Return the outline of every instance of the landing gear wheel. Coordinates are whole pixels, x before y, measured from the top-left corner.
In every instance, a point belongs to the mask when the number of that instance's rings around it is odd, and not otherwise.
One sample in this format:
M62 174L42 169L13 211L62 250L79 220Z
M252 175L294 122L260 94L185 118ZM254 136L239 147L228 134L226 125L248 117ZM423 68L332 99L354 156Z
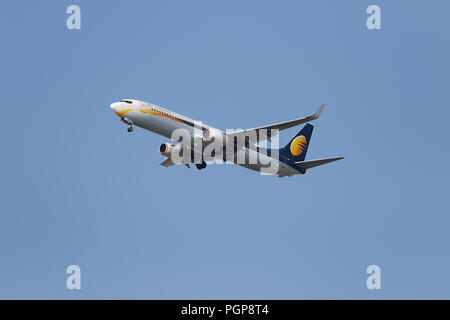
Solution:
M133 132L133 127L131 126L130 125L127 129L128 132Z
M204 161L200 164L195 164L197 169L200 170L206 168L207 165L205 161Z

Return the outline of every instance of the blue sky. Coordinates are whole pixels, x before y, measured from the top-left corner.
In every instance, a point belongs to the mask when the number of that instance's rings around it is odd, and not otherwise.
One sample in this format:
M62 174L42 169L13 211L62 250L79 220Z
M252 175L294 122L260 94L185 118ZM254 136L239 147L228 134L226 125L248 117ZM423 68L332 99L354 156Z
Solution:
M449 214L448 87L450 82L449 1L113 1L79 1L5 1L1 9L0 30L2 42L0 83L3 105L2 130L0 242L0 298L57 298L234 299L383 298L450 298ZM222 129L252 127L304 116L327 104L321 118L313 123L315 127L307 158L345 156L345 160L308 171L307 175L280 179L229 165L208 166L206 170L161 167L158 146L167 139L137 128L131 135L108 106L121 98L137 98L165 107ZM82 271L82 290L68 291L65 286L67 265L78 264ZM366 7L377 3L382 9L382 30L370 31L366 28ZM382 267L382 290L366 289L366 268L373 263ZM73 3L81 6L82 30L66 29L66 8ZM284 145L300 128L295 128L282 132L279 144Z

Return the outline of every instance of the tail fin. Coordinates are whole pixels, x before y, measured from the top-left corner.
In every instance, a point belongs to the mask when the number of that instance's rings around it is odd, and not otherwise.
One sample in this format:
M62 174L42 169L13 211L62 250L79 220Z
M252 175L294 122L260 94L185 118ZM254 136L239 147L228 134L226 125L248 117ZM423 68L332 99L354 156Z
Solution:
M295 162L304 161L308 148L312 133L313 129L313 125L307 123L296 136L282 149L281 148L281 153L290 158L294 160Z

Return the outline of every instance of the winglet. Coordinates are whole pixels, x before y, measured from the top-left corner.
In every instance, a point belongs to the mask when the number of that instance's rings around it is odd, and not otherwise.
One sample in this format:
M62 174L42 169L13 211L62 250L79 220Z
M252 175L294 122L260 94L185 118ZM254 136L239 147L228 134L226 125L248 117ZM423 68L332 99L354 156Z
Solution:
M313 114L311 118L312 118L312 120L318 119L320 116L324 108L325 104L322 104L317 111Z

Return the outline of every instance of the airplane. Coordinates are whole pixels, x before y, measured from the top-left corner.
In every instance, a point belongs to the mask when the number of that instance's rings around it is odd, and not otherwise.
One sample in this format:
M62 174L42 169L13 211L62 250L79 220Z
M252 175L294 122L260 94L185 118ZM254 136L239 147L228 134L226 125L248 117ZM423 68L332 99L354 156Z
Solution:
M306 117L245 130L238 130L230 132L226 132L156 105L136 99L123 99L111 104L110 107L128 127L127 132L133 132L133 126L137 126L168 138L174 140L173 134L178 129L184 129L191 137L190 143L194 143L195 139L201 143L200 151L201 155L200 160L195 160L193 148L188 161L174 157L174 150L183 155L183 147L187 142L175 144L167 142L160 145L159 150L160 154L166 158L160 164L167 167L183 162L188 168L190 163L195 164L198 170L206 168L206 162L219 158L227 162L232 162L252 170L263 172L264 168L276 168L270 174L276 174L280 177L291 176L299 174L305 174L307 170L328 163L343 159L343 157L339 157L311 160L305 160L306 155L314 126L306 122L318 119L325 105L323 105L313 114ZM266 140L270 141L280 130L307 123L290 141L286 146L280 149L262 148L259 143ZM202 153L205 148L206 142L217 140L224 151L216 154L213 152L207 156ZM258 159L254 164L247 161L236 162L235 160L239 155L245 159L255 155ZM225 146L234 144L231 159L225 151ZM236 146L236 140L245 135L245 144Z

